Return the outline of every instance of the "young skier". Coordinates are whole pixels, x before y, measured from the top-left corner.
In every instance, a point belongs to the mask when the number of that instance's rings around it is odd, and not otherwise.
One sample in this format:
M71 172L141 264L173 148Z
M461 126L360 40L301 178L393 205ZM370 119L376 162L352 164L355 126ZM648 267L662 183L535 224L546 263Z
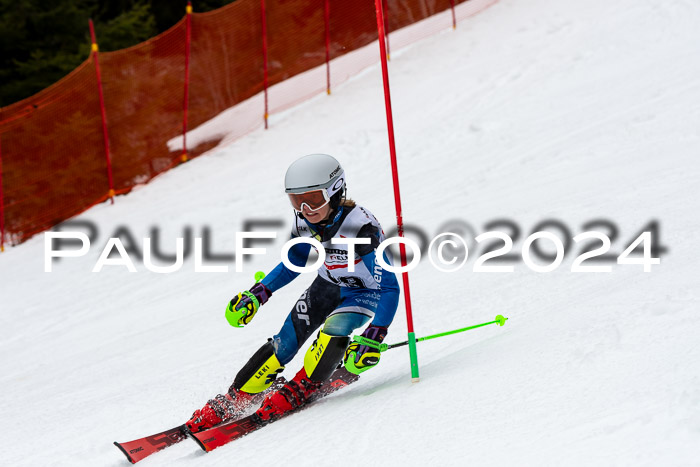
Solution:
M291 164L285 175L285 190L295 211L292 238L313 237L325 247L326 258L313 282L298 299L279 332L266 342L239 371L227 393L217 395L201 409L196 410L186 425L194 433L241 415L247 407L260 401L265 390L271 386L277 376L293 358L308 338L322 325L312 346L306 351L303 368L279 390L267 396L256 413L263 422L280 416L304 403L333 372L342 360L349 371L358 374L376 365L380 356L378 351L370 347L349 342L353 330L371 322L361 335L382 343L396 311L400 292L396 276L377 265L376 250L385 237L378 221L369 211L346 198L345 174L337 159L325 154L312 154L303 157ZM289 283L299 275L280 262L264 279L233 298L226 308L226 317L231 325L238 327L248 324L261 306L269 300L273 293ZM301 243L290 248L288 256L291 264L305 267L311 247L310 243ZM331 243L333 237L351 239L362 238L368 243L355 245L354 255L348 255L349 244ZM391 264L388 257L384 255L384 262Z

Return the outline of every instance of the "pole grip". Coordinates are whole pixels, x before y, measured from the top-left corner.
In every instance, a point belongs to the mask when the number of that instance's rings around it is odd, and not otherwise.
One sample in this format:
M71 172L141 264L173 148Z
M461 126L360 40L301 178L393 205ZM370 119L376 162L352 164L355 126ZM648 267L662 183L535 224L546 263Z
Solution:
M389 346L365 337L355 335L353 337L353 341L369 347L375 348L381 352L388 350Z

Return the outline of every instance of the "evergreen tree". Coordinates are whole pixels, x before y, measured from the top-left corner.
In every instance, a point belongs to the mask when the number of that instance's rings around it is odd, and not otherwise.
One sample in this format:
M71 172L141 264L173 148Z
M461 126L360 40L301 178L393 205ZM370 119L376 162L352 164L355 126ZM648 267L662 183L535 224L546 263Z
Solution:
M5 105L29 96L61 78L88 56L80 48L80 42L85 42L86 26L89 15L89 0L42 2L38 0L0 0L0 39L3 49L0 59L0 105Z
M94 19L97 38L101 51L117 50L137 44L169 28L185 15L186 0L0 0L0 43L2 47L0 55L0 108L32 95L59 80L88 58L90 51L88 19ZM231 2L231 0L194 0L194 11L209 11Z

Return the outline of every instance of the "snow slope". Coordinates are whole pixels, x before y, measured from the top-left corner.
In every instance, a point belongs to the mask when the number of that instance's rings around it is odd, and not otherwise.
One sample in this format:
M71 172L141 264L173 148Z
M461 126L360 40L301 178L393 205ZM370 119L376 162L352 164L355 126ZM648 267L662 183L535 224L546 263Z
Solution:
M380 364L357 383L301 413L206 455L188 440L144 461L143 465L207 466L288 464L380 465L697 465L700 440L700 290L697 267L700 118L700 4L690 0L503 1L446 32L392 54L390 67L405 221L436 235L447 220L465 220L481 233L492 219L511 218L528 234L541 219L558 218L576 235L587 221L604 218L614 221L621 231L611 250L619 254L645 224L657 218L667 252L649 274L639 266L614 266L612 273L570 273L572 253L554 273L537 274L518 262L513 273L473 273L474 256L458 273L439 273L425 260L410 276L418 336L491 320L499 312L511 318L505 327L489 327L419 344L421 383L411 385L406 348L385 353ZM78 218L99 224L100 237L86 257L55 262L52 274L43 272L43 236L0 254L0 405L4 428L0 443L3 465L128 465L111 441L126 441L182 423L196 407L227 387L246 360L278 327L314 274L304 275L276 294L246 329L231 329L222 317L225 304L233 294L252 285L253 272L273 268L292 217L281 186L285 167L300 154L327 151L340 159L348 173L350 194L388 226L395 222L379 67L375 66L335 90L272 118L270 131L259 131L167 173L112 205L99 205ZM137 262L137 274L113 266L96 275L90 272L108 238L119 226L127 226L140 240L157 224L164 250L172 251L185 226L212 228L215 252L234 251L234 235L248 219L283 219L285 224L266 254L245 264L244 272L195 274L192 257L177 274L154 274ZM387 341L404 340L406 329L402 304ZM303 351L288 367L289 376L299 368Z

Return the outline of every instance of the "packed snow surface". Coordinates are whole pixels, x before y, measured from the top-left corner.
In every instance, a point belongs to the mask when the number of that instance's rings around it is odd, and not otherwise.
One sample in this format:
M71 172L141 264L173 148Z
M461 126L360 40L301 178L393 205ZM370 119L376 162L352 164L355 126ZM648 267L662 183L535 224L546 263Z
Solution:
M305 465L636 465L698 465L700 438L700 282L698 273L700 101L700 4L695 1L630 0L505 0L450 29L392 54L390 68L404 222L418 226L432 239L447 221L468 223L478 235L494 220L509 219L522 229L512 252L519 253L525 238L542 219L559 219L570 231L568 239L588 229L611 233L609 227L584 228L588 222L606 218L620 230L609 251L618 256L649 221L658 220L659 243L668 249L648 274L640 265L616 265L607 273L573 273L570 268L582 245L575 244L554 272L538 273L516 260L513 273L475 273L472 268L481 251L474 243L466 266L456 273L439 272L425 259L410 275L416 335L421 336L492 320L497 313L509 317L507 324L419 343L420 383L411 384L407 347L385 353L378 367L364 374L358 383L295 415L206 455L188 440L142 461L144 466ZM268 337L277 332L293 303L315 276L307 273L274 295L246 329L232 329L223 318L224 307L232 295L251 286L255 270L269 271L277 262L293 216L281 185L287 165L302 154L321 151L335 155L346 168L350 196L373 212L389 231L395 220L380 69L378 64L335 90L273 117L269 131L260 130L169 172L112 204L99 205L77 218L97 223L100 232L86 257L55 260L52 273L45 273L43 234L0 255L0 404L4 429L0 441L3 465L128 465L111 441L128 441L180 424L209 398L227 389L239 368ZM277 240L238 273L229 261L229 273L195 273L192 255L177 274L155 274L135 258L136 274L116 265L91 273L108 238L122 225L130 230L139 246L154 225L160 228L160 249L171 253L187 225L200 238L204 227L212 229L212 251L221 254L235 251L235 233L254 220L283 220ZM407 338L403 301L386 342ZM302 350L284 373L290 378L302 364Z

